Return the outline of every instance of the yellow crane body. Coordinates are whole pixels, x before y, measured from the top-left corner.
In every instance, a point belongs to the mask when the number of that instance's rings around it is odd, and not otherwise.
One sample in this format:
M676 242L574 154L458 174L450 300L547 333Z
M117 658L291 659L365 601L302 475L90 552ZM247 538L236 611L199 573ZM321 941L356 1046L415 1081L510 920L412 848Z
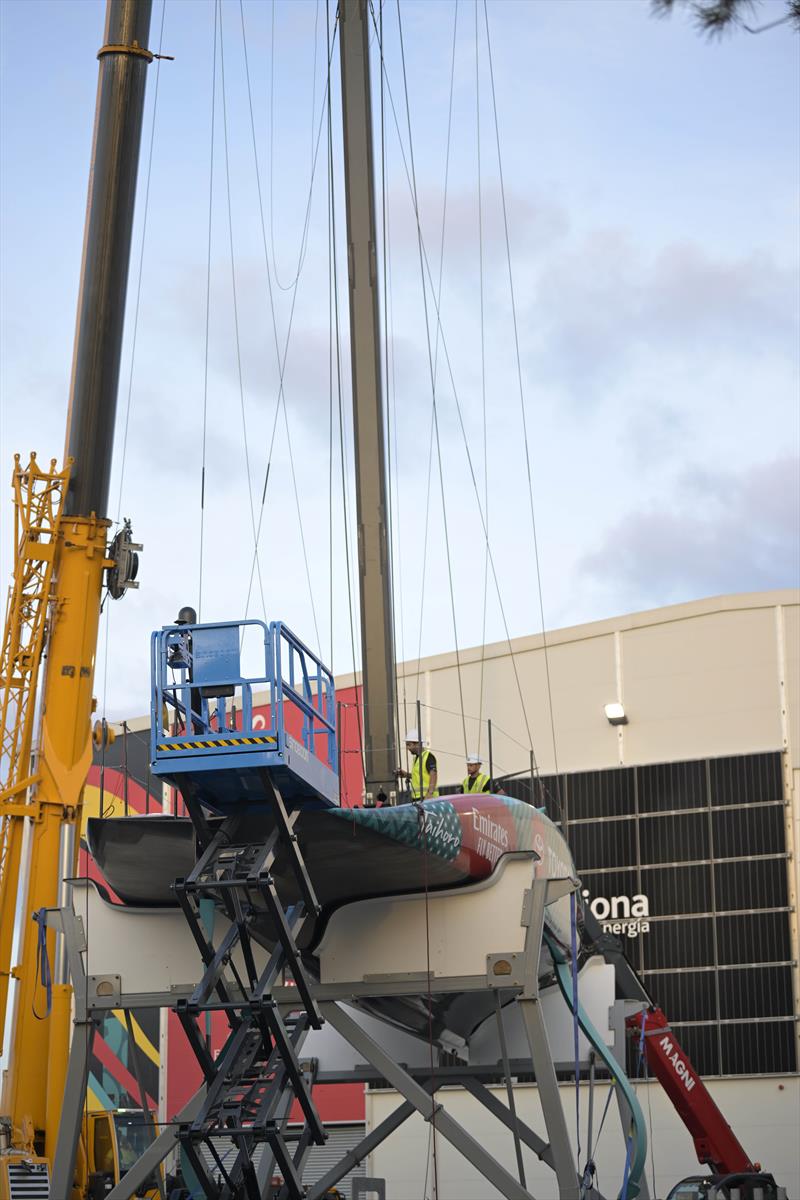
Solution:
M5 1025L12 978L15 982L7 1061L0 1100L0 1200L11 1197L11 1175L45 1159L42 1169L53 1163L63 1103L70 1041L72 991L57 956L56 933L32 917L63 902L62 881L77 869L82 796L92 754L91 727L96 649L104 571L113 567L109 591L116 599L134 584L136 560L128 521L108 550L108 495L144 96L151 0L107 0L104 40L99 52L98 89L67 431L67 467L42 472L33 454L26 469L15 463L16 558L0 663L0 1039ZM85 1147L80 1153L75 1194L86 1195L87 1162ZM43 986L40 971L45 946L48 963L56 969L53 988ZM35 712L39 670L43 673L39 711ZM15 935L19 941L19 963L11 965Z
M0 899L0 1050L2 1054L23 835L24 818L30 815L29 792L34 780L31 758L35 712L36 683L40 667L50 601L58 531L70 470L58 471L53 459L49 471L41 470L33 453L26 468L16 454L12 478L15 520L15 563L13 583L9 590L0 667Z
M11 1120L13 1143L21 1148L45 1153L52 1161L65 1082L71 1014L71 987L64 981L54 984L52 1010L44 1021L46 995L37 978L37 942L40 930L31 917L38 909L58 905L65 831L79 829L82 793L91 759L91 719L95 657L103 570L110 564L106 556L108 521L81 517L62 517L60 509L50 528L47 554L50 586L38 603L47 611L47 657L42 698L39 745L35 749L35 769L22 790L13 783L3 793L3 827L9 843L0 888L4 902L0 927L0 945L10 952L16 908L13 900L19 877L23 821L31 821L26 891L17 910L21 918L20 962L9 971L17 983L9 1067L5 1076L0 1112ZM19 623L29 606L21 604L6 633L6 643L13 646L21 641ZM48 961L55 962L55 933L47 931ZM70 872L76 868L79 841L72 837ZM39 664L40 643L30 652L31 669ZM2 1002L4 1008L8 986L7 966L0 962L4 970ZM36 523L29 526L29 546L37 547ZM16 733L16 744L25 748L25 733ZM29 548L20 560L36 562ZM41 616L37 622L40 639L45 634ZM24 768L18 758L17 774Z
M45 995L37 980L37 941L39 932L31 917L38 909L58 905L64 829L79 829L82 792L91 761L91 722L94 669L103 570L110 564L106 557L107 520L70 516L60 524L56 552L56 579L43 692L37 776L30 800L32 827L28 890L23 904L20 964L13 972L18 981L14 1042L1 1110L12 1118L15 1129L25 1127L27 1117L35 1132L47 1130L45 1154L52 1161L63 1094L68 1051L71 989L67 983L55 984L52 1012L47 1022L37 1018L44 1010ZM55 933L47 931L47 946L51 964L55 959ZM75 838L71 871L76 868L79 840Z

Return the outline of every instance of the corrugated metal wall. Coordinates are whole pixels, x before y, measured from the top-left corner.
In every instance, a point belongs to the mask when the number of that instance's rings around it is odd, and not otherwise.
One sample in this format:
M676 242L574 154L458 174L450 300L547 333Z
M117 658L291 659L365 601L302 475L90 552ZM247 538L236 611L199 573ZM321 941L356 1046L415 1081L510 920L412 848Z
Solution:
M303 1175L303 1182L307 1185L317 1182L341 1159L344 1154L355 1147L364 1137L365 1129L363 1123L325 1125L329 1138L324 1146L313 1146L308 1155ZM366 1174L366 1166L362 1163L344 1177L337 1187L346 1200L352 1200L352 1179ZM236 1155L231 1141L219 1137L215 1142L219 1154L224 1164L233 1163ZM204 1142L201 1146L201 1152L209 1169L213 1174L216 1165ZM259 1147L253 1155L257 1166L260 1161L263 1148Z

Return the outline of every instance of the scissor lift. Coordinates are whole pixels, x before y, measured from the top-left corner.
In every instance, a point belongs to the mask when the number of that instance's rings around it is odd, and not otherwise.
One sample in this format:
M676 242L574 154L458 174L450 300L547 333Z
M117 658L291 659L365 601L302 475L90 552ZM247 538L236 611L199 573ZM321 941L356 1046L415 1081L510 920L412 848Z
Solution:
M296 942L305 921L320 911L293 829L302 808L337 806L339 793L334 684L330 671L283 623L247 622L165 627L152 638L153 695L151 729L152 772L178 788L195 827L200 855L190 875L175 882L175 891L206 969L191 998L181 1000L175 1008L205 1078L206 1096L195 1118L180 1127L179 1140L209 1200L259 1199L262 1194L253 1159L257 1146L266 1142L285 1182L283 1194L288 1200L302 1200L302 1162L311 1144L324 1142L326 1134L310 1094L312 1081L298 1058L307 1032L323 1025ZM284 908L270 871L279 852L285 854L296 881L300 900ZM199 1026L204 1015L223 1011L231 1031L221 1053L214 1059ZM263 655L263 672L250 677L242 672L242 645L255 635ZM272 1000L272 989L289 975L297 992L297 1008L288 1013ZM291 1098L296 1098L306 1119L300 1136L290 1135L284 1127ZM216 939L200 907L205 899L227 918L224 935ZM237 1152L233 1163L217 1149L221 1138L232 1140ZM263 966L264 925L274 932L274 947ZM264 693L266 715L254 712L254 688ZM270 832L253 840L253 813L269 816L256 827ZM208 825L207 808L225 818L216 829ZM217 1168L210 1172L200 1148L203 1142Z

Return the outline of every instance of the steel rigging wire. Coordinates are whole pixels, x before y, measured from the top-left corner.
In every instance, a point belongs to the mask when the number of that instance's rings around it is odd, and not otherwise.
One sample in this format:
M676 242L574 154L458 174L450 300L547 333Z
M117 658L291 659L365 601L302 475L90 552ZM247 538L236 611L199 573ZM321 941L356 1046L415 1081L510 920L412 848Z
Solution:
M421 230L418 225L420 249L441 335L442 347L445 357L459 424L482 529L487 542L489 562L514 675L529 742L529 749L534 758L534 769L538 773L531 731L514 650L511 640L501 591L490 540L488 539L486 523L472 455L470 449L446 338L442 324L440 307L436 299L431 267ZM389 99L408 185L413 197L413 181L406 154L391 86L387 73L386 89ZM563 821L563 812L559 793L555 798L559 813L559 819ZM552 702L548 670L547 679L549 705L552 718ZM546 638L543 645L546 652Z
M489 562L498 602L521 708L528 738L528 747L535 760L533 740L514 649L512 644L496 567L490 541L488 537L484 513L473 460L465 427L463 416L444 330L430 263L420 225L417 219L418 242L437 318L437 325L446 362L460 429L483 533L486 540ZM396 107L390 81L386 73L386 91L388 95L406 177L413 203L414 190L412 176L405 150Z
M400 521L399 496L393 485L392 435L393 425L396 434L396 397L390 388L390 333L388 249L388 211L386 175L385 116L385 99L384 72L380 67L380 133L382 241L383 279L383 335L385 383L384 388L385 417L384 428L387 452L387 473L388 495L387 522L392 622L393 632L397 633L397 612L398 592L401 614L400 660L405 660L402 614L402 594L401 563L399 539ZM401 745L399 676L395 668L394 675L395 707L395 744L398 750ZM381 0L379 12L379 51L382 56L384 0ZM403 707L404 725L407 729L406 679L403 673ZM397 505L398 540L396 545L394 521L395 501ZM397 559L397 576L395 570L395 559Z
M198 620L201 620L204 549L205 489L207 440L208 365L209 361L211 266L213 195L215 127L218 7L214 4L214 33L212 63L212 89L208 213L206 292L204 370L202 436L200 515L199 577L198 584Z
M452 127L456 39L458 11L458 0L455 0L448 108L448 122L446 142L442 216L439 251L438 301L441 301L448 194ZM417 653L416 688L416 703L420 698L420 666L427 568L434 432L434 413L432 408L428 439L428 455L426 485L425 520L423 539L423 558L421 575L420 608ZM439 330L437 326L434 348L433 382L438 378ZM381 28L381 84L383 92L386 75L382 44L383 40Z
M292 296L284 346L281 352L268 250L261 180L258 156L243 2L240 0L239 6L251 133L258 200L259 214L273 333L279 374L279 382L263 484L256 540L256 551L251 569L246 602L245 616L249 607L257 553L261 535L278 421L282 407L287 440L308 589L316 629L316 611L307 554L304 529L285 402L285 373L300 279L308 236L314 184L323 122L328 101L329 84L324 95L314 146L311 177L307 196L297 273L292 284ZM328 54L328 80L330 76L331 44ZM322 646L317 631L318 649Z
M448 194L451 145L456 43L458 8L458 0L455 0L448 108L448 122L446 143L442 217L439 250L439 269L437 285L437 303L441 302ZM419 703L421 676L420 667L426 585L430 519L430 505L434 436L434 409L432 405L428 442L428 453L423 551L420 597L420 611L417 652L416 687L416 702ZM434 348L433 378L435 383L438 378L439 344L439 330L437 326Z
M271 0L270 66L269 113L268 123L269 135L269 193L270 215L270 242L276 287L283 291L289 291L296 287L306 259L308 244L308 224L304 228L295 276L286 284L281 283L279 279L274 234L274 106L275 50L275 17L276 5L275 0ZM316 102L316 84L319 0L316 0L314 38L314 55L312 73L311 140L310 186L312 186L315 167L315 141L314 137Z
M248 502L254 546L254 552L263 612L266 620L266 607L258 548L250 459L240 341L239 317L230 178L227 100L223 30L223 8L219 0L219 38L223 124L223 140L225 156L225 173L233 310L238 385L246 474Z
M466 725L463 714L463 689L458 638L449 533L437 405L436 400L436 380L431 340L420 221L409 102L400 1L397 0L398 28L405 102L411 170L413 205L416 225L427 345L432 394L432 407L442 506L444 533L455 650L465 757L467 753Z
M480 755L480 737L483 711L489 562L488 555L489 523L488 458L488 439L486 393L485 331L484 292L484 255L482 191L480 66L478 28L478 0L475 0L475 69L476 125L477 190L478 212L478 241L480 320L481 392L484 476L484 508L486 529L484 552L484 579L481 648L481 660L479 694L478 752Z
M378 28L375 37L378 43L381 63L380 78L382 226L384 305L384 333L387 409L386 426L388 482L389 486L390 568L394 580L394 559L396 554L398 565L398 586L392 590L393 622L396 628L395 605L399 603L401 627L401 660L405 663L400 512L400 496L394 477L395 467L399 460L397 445L396 359L394 350L393 304L391 280L391 245L386 178L385 96L386 75L384 58L383 9L385 3L381 0ZM420 701L420 667L427 566L434 426L432 412L429 432L425 515L416 680L416 704ZM440 245L439 292L441 296L449 175L458 0L455 0L453 38L451 61L443 206ZM397 746L401 745L399 718L399 678L395 675L397 731ZM403 675L403 705L404 723L408 727L406 684L406 671ZM438 329L434 351L434 380L438 372ZM389 357L391 352L391 388L389 382ZM394 462L391 454L394 439ZM370 8L374 26L374 11ZM395 508L397 532L395 537Z
M487 0L483 0L487 50L490 78L503 217L517 372L524 439L526 468L531 518L531 524L541 624L552 743L557 789L559 785L558 760L545 620L538 539L533 492L531 457L528 431L519 342L517 311L514 287L507 211L494 74L489 25Z

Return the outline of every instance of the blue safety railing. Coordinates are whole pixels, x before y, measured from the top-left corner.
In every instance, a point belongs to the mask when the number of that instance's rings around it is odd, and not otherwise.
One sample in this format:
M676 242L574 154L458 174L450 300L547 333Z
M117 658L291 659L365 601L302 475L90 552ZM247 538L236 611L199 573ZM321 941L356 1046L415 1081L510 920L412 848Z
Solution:
M152 708L151 713L151 761L157 766L160 762L237 752L245 755L260 752L283 756L286 751L318 761L338 776L335 687L332 673L310 649L282 622L245 621L168 627L154 632L151 639ZM243 640L251 629L258 631L258 650L263 669L254 675L243 675L241 663ZM301 730L299 740L287 729L287 718L292 709L299 715L290 725ZM266 715L254 712L254 696L261 691ZM247 649L253 650L250 635Z

